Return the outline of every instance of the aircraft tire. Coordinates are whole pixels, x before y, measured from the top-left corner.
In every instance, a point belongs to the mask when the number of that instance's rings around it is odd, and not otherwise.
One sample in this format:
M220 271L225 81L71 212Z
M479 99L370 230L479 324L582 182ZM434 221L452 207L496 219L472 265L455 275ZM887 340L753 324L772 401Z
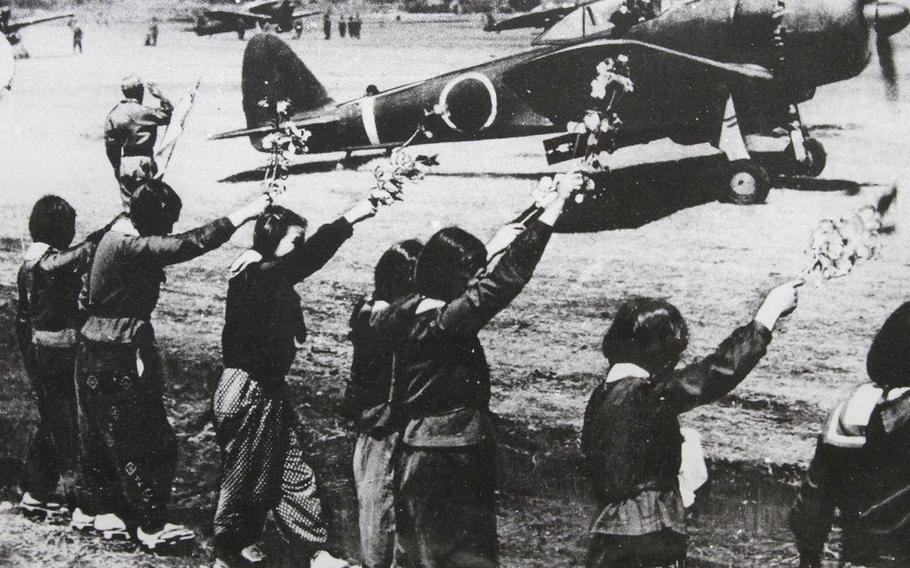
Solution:
M766 170L753 160L737 160L730 163L722 196L723 201L739 205L748 205L764 203L770 189L770 179Z
M808 157L808 164L803 166L804 174L810 177L816 177L820 175L824 169L826 164L827 156L826 150L821 142L814 138L807 138L804 143L804 147Z

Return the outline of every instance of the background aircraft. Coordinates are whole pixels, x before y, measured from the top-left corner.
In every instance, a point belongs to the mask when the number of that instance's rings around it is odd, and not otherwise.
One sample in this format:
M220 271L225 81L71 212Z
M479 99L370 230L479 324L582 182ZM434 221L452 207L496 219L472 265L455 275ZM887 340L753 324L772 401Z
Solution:
M483 27L484 31L493 32L499 32L508 30L528 28L549 28L570 13L574 11L582 4L576 3L571 3L547 9L536 10L523 14L498 21L493 20L491 15L491 20ZM586 4L591 2L583 2Z
M749 150L774 151L781 173L819 175L827 160L822 145L809 136L799 117L798 104L813 97L816 87L857 76L870 61L870 39L875 34L884 76L891 89L896 89L889 37L910 23L908 8L887 1L841 0L698 0L674 5L649 19L624 29L609 21L623 0L605 0L579 8L535 40L544 47L338 104L287 45L276 37L263 34L252 39L244 55L242 89L247 128L214 136L218 138L245 136L261 151L263 138L276 129L276 102L289 101L294 123L312 133L307 143L310 153L394 147L421 130L417 143L448 142L566 132L567 122L580 120L593 105L591 81L597 76L596 68L604 59L626 56L635 91L622 97L614 109L625 123L616 140L617 148L667 138L684 145L710 143L725 153L730 165L723 197L737 203L763 202L771 185L767 170L753 159Z
M246 31L257 26L269 25L279 32L285 32L293 29L294 21L298 19L320 14L320 11L297 11L289 0L260 0L241 4L233 8L207 9L197 18L195 27L190 29L201 36L235 31L242 40Z
M60 19L73 17L73 13L57 14L26 19L16 20L11 19L12 13L10 7L4 7L0 9L0 32L3 33L10 45L17 45L21 41L17 31L28 26Z
M15 70L14 52L4 35L0 35L0 99L1 101L6 90L10 89Z

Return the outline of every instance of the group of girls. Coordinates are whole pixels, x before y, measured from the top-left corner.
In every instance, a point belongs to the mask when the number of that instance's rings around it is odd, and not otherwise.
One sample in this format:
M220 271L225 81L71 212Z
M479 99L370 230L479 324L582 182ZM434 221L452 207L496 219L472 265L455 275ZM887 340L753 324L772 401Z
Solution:
M214 525L215 567L262 565L265 557L256 546L269 511L297 556L315 568L349 566L326 521L313 471L305 461L298 420L285 378L307 331L295 286L322 267L351 236L355 225L377 213L370 200L361 201L306 239L307 220L264 195L224 217L187 232L171 236L182 202L165 183L153 180L141 185L130 200L129 210L73 248L75 212L63 199L48 195L37 202L29 220L33 242L19 274L19 337L23 357L37 397L41 422L28 456L21 509L32 514L61 515L67 507L54 498L60 471L74 460L82 466L70 525L110 537L134 538L144 549L159 550L193 540L192 531L168 521L167 506L175 471L176 442L162 400L162 368L151 320L166 266L193 259L226 243L238 226L255 219L252 245L231 265L222 336L223 371L213 397L214 422L224 468ZM561 178L549 203L527 224L507 224L486 244L457 226L439 230L424 243L408 239L389 248L376 265L374 293L356 303L349 323L354 359L344 405L357 433L354 462L363 563L370 568L494 567L498 565L496 433L490 410L491 376L478 333L523 290L542 256L568 197L584 183L578 173ZM610 369L593 393L585 413L582 442L598 503L586 564L590 567L683 567L686 556L685 499L679 480L684 446L677 415L717 399L739 384L764 355L777 322L796 307L798 281L772 288L750 322L736 329L710 356L677 370L689 334L677 308L662 299L637 298L621 304L601 344Z

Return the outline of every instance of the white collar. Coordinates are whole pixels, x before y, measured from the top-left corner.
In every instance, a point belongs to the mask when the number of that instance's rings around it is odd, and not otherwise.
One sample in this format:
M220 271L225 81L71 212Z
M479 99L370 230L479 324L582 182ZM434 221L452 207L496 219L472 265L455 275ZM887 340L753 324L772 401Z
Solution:
M125 216L122 216L115 221L110 230L116 232L131 236L140 236L134 225L129 218Z
M446 305L446 302L438 299L432 298L424 298L418 305L416 309L415 314L419 314L435 309L440 308Z
M49 244L41 242L33 242L24 253L23 257L26 262L34 262L38 260L51 248Z
M645 379L650 378L650 373L639 366L632 363L617 363L610 367L606 379L607 383L615 382L627 378L638 378Z

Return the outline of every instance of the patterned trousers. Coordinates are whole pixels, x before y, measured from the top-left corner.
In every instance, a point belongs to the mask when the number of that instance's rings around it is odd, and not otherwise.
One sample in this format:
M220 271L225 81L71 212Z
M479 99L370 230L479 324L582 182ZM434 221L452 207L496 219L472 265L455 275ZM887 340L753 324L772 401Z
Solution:
M166 510L176 469L176 438L167 418L162 399L160 365L154 344L140 350L129 344L86 343L80 346L76 362L76 381L84 484L89 493L90 501L86 507L89 513L117 513L131 526L141 526L146 532L159 530L165 522Z
M378 440L367 433L363 433L358 436L354 451L354 475L358 503L361 555L365 568L388 568L392 565L395 540L394 473L393 455L399 444L399 433L394 433Z
M282 535L291 544L310 551L326 548L328 530L318 495L314 471L305 463L298 430L299 424L291 404L283 378L260 382L240 369L224 369L216 390L213 403L216 435L221 451L223 476L214 523L216 552L233 553L256 542L262 534L267 514L271 511Z
M75 468L78 451L78 429L76 415L76 400L73 374L76 351L74 347L58 348L32 345L34 360L34 370L29 375L37 404L39 419L38 428L29 443L23 478L22 488L42 500L51 500L56 490L62 473Z

